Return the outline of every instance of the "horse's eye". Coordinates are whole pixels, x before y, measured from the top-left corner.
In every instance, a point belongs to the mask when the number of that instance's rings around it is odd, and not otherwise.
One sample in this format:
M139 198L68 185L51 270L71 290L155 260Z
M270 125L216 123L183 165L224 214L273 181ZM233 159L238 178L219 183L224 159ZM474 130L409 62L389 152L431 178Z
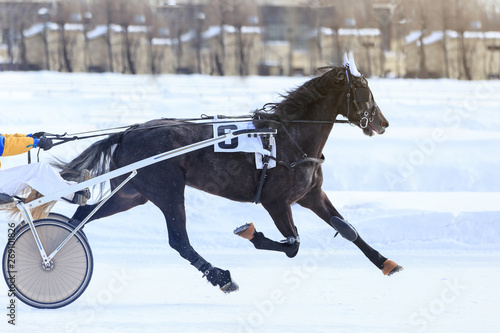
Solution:
M369 101L370 94L370 90L367 88L361 87L363 88L355 88L354 91L354 97L356 102L361 103L365 103Z

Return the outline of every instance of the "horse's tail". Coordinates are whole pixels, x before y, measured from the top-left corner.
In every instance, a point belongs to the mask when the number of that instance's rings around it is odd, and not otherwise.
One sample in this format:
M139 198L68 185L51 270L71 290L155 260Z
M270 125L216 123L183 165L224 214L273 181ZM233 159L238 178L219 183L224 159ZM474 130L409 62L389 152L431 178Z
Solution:
M53 162L52 165L61 170L60 173L64 179L78 179L84 169L86 169L90 171L92 178L104 174L110 170L114 148L121 140L125 132L120 132L109 136L108 138L98 141L93 144L71 161L67 163L60 161Z

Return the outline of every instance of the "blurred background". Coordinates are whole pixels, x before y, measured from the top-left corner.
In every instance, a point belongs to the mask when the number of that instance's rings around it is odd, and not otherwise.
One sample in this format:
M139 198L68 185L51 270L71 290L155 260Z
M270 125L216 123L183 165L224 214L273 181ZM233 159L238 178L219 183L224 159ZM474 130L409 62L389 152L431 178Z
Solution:
M388 77L449 78L469 80L496 79L500 78L500 1L494 0L195 0L0 0L0 70L45 70L65 72L111 72L136 74L197 73L221 76L274 75L296 76L313 74L316 68L332 64L342 64L343 52L352 51L361 72L366 76Z

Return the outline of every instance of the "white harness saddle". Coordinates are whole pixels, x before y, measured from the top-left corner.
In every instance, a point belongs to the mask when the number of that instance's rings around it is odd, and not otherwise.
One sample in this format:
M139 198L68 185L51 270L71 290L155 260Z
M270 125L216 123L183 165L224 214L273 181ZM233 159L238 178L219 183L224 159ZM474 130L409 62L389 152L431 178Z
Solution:
M275 139L273 135L270 136L269 143L270 150L265 148L262 139L260 135L249 135L247 136L241 136L222 142L214 144L214 152L230 153L239 152L255 153L255 161L257 169L262 169L264 165L263 160L263 156L270 156L276 158L276 148ZM214 138L232 131L250 129L256 129L252 121L236 122L227 122L225 119L224 122L216 123L223 120L216 118L213 127ZM267 168L274 168L276 165L276 159L269 159L268 166Z

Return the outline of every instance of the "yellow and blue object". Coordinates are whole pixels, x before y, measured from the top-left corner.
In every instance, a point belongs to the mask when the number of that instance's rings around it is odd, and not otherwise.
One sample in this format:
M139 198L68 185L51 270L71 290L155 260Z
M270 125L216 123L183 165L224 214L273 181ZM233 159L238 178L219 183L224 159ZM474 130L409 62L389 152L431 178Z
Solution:
M39 139L35 137L32 137L32 134L24 135L26 134L0 134L0 156L9 156L21 154L28 151L33 148L36 148L39 142Z

